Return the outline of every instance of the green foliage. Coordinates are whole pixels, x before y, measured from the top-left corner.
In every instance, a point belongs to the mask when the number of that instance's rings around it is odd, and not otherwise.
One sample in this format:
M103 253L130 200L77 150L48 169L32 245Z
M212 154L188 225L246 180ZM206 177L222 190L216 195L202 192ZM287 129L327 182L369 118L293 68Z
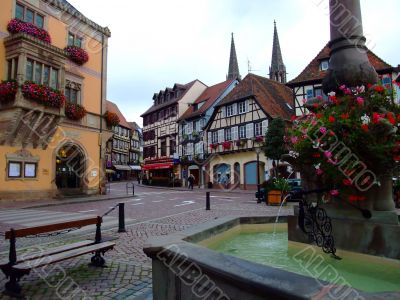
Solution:
M277 190L284 192L288 192L290 190L290 186L288 182L285 178L274 178L273 180L273 184L272 189Z
M274 160L280 160L282 155L287 153L287 149L286 149L284 140L285 132L285 122L282 118L277 118L272 120L267 131L265 141L264 147L264 152L267 157Z

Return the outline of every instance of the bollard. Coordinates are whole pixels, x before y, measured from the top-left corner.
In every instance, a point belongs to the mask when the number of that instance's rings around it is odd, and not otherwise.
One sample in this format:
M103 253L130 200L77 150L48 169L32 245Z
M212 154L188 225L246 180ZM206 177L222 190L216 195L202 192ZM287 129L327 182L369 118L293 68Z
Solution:
M210 192L206 192L206 210L210 210Z
M118 231L119 233L126 232L125 225L125 216L124 209L125 203L119 203L119 229Z

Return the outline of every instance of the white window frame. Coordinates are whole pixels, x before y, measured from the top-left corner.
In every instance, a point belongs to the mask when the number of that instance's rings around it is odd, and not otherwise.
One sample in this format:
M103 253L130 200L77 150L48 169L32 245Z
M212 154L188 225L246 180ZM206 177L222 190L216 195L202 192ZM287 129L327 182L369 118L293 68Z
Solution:
M238 114L243 114L247 112L247 101L241 101L243 102L239 102L238 105Z
M263 130L262 122L257 122L259 123L255 123L254 126L254 133L256 137L259 136L263 136L262 128Z
M239 127L239 131L238 129L239 135L239 139L245 139L246 137L246 126L244 125L240 126Z

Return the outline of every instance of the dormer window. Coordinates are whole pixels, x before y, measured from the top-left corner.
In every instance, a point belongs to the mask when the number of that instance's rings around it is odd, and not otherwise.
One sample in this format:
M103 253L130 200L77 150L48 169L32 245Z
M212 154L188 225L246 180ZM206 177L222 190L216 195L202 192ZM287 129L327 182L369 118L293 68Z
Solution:
M325 71L328 70L329 66L329 60L322 60L320 64L320 67L321 71Z

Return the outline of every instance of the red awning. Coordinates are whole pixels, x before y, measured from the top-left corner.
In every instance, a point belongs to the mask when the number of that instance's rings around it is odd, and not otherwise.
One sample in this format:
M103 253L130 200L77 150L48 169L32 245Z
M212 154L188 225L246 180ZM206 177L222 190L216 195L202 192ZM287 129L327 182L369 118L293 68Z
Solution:
M167 169L172 168L174 164L172 163L174 162L171 162L167 163L160 163L150 164L144 165L142 169L145 170L152 170Z

